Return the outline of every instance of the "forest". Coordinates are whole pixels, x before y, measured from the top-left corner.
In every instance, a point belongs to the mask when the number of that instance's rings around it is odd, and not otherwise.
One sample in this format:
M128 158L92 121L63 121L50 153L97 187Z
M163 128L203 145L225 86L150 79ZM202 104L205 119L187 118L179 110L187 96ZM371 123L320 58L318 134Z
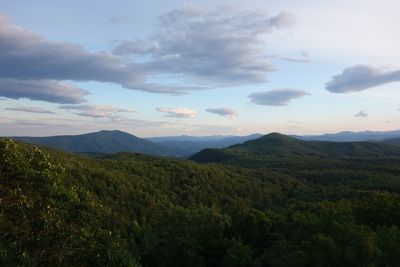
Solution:
M400 266L400 155L393 147L356 144L342 147L336 144L336 150L321 144L306 146L281 137L277 139L269 136L267 145L275 144L278 150L254 151L260 144L248 143L223 150L203 151L187 160L128 153L118 153L113 155L87 156L16 142L10 139L0 138L0 266L255 266L269 266L273 267L298 266ZM323 151L335 151L335 155Z

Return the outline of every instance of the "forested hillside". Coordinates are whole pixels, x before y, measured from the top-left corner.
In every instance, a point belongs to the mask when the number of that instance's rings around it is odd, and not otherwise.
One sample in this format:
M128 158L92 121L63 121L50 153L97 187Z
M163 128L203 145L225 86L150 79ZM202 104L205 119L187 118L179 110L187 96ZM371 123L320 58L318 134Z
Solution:
M374 162L386 159L396 158L400 157L400 148L390 145L373 142L342 142L320 141L303 141L284 135L277 133L272 133L257 139L245 142L246 143L231 146L223 149L206 149L192 156L192 160L203 163L208 162L217 162L240 166L255 167L276 167L276 164L286 168L290 165L301 165L318 164L323 162L323 167L334 164L341 163L348 164L350 159L355 159Z
M218 164L200 164L189 161L125 153L105 157L91 158L18 143L7 139L0 140L0 266L400 266L400 157L388 146L383 146L368 157L359 157L365 148L355 148L356 152L337 159L324 153L312 155L312 160L302 161L290 152L274 158L252 168ZM257 161L256 153L245 159Z
M70 152L92 154L111 154L121 152L143 153L151 155L174 156L180 156L185 155L186 151L181 149L178 147L167 147L135 136L128 133L116 130L110 131L102 130L102 131L78 135L67 135L43 137L12 137L14 140L33 144L42 145L53 148L59 149Z

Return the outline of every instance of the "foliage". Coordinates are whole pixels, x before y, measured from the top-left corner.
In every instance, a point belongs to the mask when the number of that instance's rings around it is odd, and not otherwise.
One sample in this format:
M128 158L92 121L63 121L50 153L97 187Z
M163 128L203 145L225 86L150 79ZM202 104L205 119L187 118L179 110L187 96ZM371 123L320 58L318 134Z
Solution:
M7 139L0 139L0 266L272 266L400 266L400 159L395 157L356 157L352 158L283 154L278 157L254 156L246 159L246 169L241 162L229 161L230 165L215 164L200 164L189 161L125 153L102 157L92 158L16 143ZM291 142L285 139L278 142Z

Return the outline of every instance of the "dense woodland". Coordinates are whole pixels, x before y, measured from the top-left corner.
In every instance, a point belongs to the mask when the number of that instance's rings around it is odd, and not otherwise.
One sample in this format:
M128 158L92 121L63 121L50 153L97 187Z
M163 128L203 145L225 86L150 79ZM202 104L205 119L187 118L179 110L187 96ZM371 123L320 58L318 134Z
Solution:
M258 144L249 143L226 150L204 151L192 158L200 162L211 161L221 163L197 163L193 161L124 153L99 157L88 157L15 142L8 139L0 139L0 266L280 266L400 266L400 154L389 146L371 147L356 143L347 148L336 145L337 154L327 154L332 148L314 144L317 148L303 147L297 143L295 151L286 149L283 143L292 141L280 137L269 139L268 144L285 150L254 151L254 147L263 147Z

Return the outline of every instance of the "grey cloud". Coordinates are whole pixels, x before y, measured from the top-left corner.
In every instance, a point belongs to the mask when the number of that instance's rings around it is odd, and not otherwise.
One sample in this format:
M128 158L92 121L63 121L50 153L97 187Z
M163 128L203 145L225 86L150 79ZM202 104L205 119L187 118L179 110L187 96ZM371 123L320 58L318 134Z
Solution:
M140 79L134 66L128 66L120 59L107 53L93 53L85 51L82 47L69 43L60 43L47 40L41 36L4 22L0 20L0 78L28 79L40 79L63 80L111 82L127 85L137 83Z
M343 93L361 91L388 83L400 81L400 70L394 70L390 71L383 69L379 69L364 65L358 65L344 69L342 73L338 75L332 77L331 81L330 81L325 84L327 90L333 93Z
M277 89L269 91L253 93L248 96L251 100L252 103L260 105L279 106L284 106L288 105L291 100L303 97L307 95L311 95L309 93L303 90L297 89Z
M299 57L281 57L282 60L295 63L310 63L310 58L307 52L303 51L301 51L301 56Z
M228 108L209 108L205 110L208 112L222 116L231 118L239 116L235 110Z
M157 108L156 110L163 113L167 113L169 117L182 118L189 118L193 117L197 114L196 111L191 110L186 108Z
M217 85L228 86L261 82L266 82L266 75L274 69L264 52L264 45L263 36L275 29L279 29L290 26L293 22L293 15L286 13L281 13L275 16L269 16L266 12L258 11L241 11L218 9L210 9L193 6L187 6L181 9L174 10L161 16L158 31L150 38L146 40L121 40L114 48L113 52L118 55L131 56L137 59L144 71L154 74L163 73L178 76L187 82L195 82L213 86Z
M161 16L159 30L150 38L146 40L120 41L114 48L114 54L106 52L89 52L79 45L48 40L42 36L15 26L5 17L0 15L0 79L7 79L23 83L43 83L61 81L89 81L108 82L118 84L125 88L157 93L176 95L184 94L193 90L207 89L217 86L232 86L262 82L266 82L266 75L274 69L264 52L264 36L275 29L280 29L290 26L293 22L293 15L284 12L272 17L261 11L241 11L187 7L169 12ZM17 90L16 94L2 87L11 98L28 98L53 102L59 102L59 91L55 96L51 96L51 91L46 91L45 98L38 94L33 98L33 91ZM179 81L175 84L152 84L147 82L161 76ZM62 100L61 103L76 103L80 101Z
M310 59L306 58L302 58L286 57L282 57L281 59L285 61L296 63L310 63Z
M129 17L125 16L113 16L109 18L108 21L110 24L117 25L128 21L129 19Z
M109 82L118 84L126 88L153 92L156 91L162 93L178 93L191 90L191 87L177 86L166 86L165 91L163 86L150 85L146 83L148 72L140 64L129 63L125 60L109 53L104 52L94 53L86 51L80 46L69 43L62 43L50 41L39 35L12 25L4 16L0 16L0 78L19 80L54 80L61 81L65 80Z
M360 111L353 116L357 117L361 117L364 118L368 117L368 114L363 110Z
M146 83L148 84L144 84L135 86L135 89L149 92L153 93L157 93L173 95L174 96L188 94L189 91L194 91L199 90L210 89L210 87L200 86L189 86L169 85L162 85L154 84Z
M80 116L82 116L96 118L114 118L120 116L117 114L121 113L126 112L134 112L131 110L123 109L119 108L115 108L110 106L104 105L65 105L58 107L61 109L77 111L73 113Z
M84 90L67 84L63 84L55 81L49 80L26 80L4 79L0 79L0 96L1 96L13 99L27 98L33 100L38 100L50 102L54 103L67 104L74 104L84 102L84 97L90 93Z
M6 110L14 111L18 111L32 113L49 114L55 114L55 112L41 108L37 107L8 107L10 108L6 108Z

